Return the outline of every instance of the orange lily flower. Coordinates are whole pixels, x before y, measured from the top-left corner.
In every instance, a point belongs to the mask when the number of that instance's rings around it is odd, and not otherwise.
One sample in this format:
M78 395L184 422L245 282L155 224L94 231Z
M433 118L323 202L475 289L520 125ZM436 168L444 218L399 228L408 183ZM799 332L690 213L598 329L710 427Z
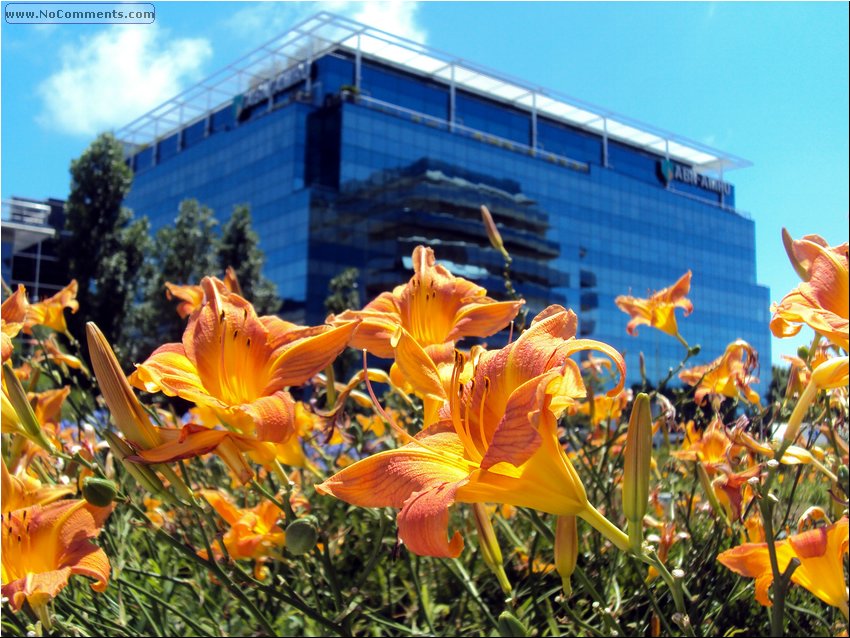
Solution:
M143 503L145 507L145 514L152 524L158 528L163 526L174 518L173 512L162 509L162 501L146 495L143 499Z
M755 466L737 473L724 472L712 481L711 486L718 501L726 512L728 519L740 521L743 513L743 504L747 499L747 495L752 491L748 483L749 479L760 475L761 470L760 466Z
M127 457L127 460L135 463L162 464L212 453L217 454L243 484L250 482L254 476L253 471L241 454L252 452L265 453L266 462L274 461L273 444L256 440L255 438L220 429L212 429L199 425L190 423L180 428L155 428L159 444L155 447L137 449L136 454Z
M775 456L775 450L769 445L759 441L746 432L740 426L732 429L730 436L731 440L736 444L746 448L750 453L762 455L772 460ZM820 465L819 461L812 452L802 447L795 445L790 445L786 449L781 460L783 464L789 465L808 464L813 463Z
M674 285L655 292L647 299L623 295L616 297L615 302L619 309L629 315L631 319L626 328L629 335L636 336L638 325L647 325L654 327L671 336L680 337L674 311L677 308L683 308L686 317L693 311L693 303L685 297L689 293L692 273L689 269Z
M17 290L5 300L0 308L0 321L2 326L0 334L0 339L2 339L2 362L5 363L11 356L13 349L12 340L20 331L23 327L27 314L29 306L24 285L18 284Z
M46 505L74 493L74 489L66 486L54 485L42 485L41 481L28 475L25 471L13 476L8 470L5 461L0 459L2 482L2 488L0 492L2 500L2 514L36 505Z
M90 541L98 535L112 507L98 508L83 500L65 500L46 505L36 505L4 514L2 520L3 547L2 558L2 595L7 598L12 610L20 610L26 600L44 621L47 603L65 587L71 575L80 574L95 579L92 588L100 593L106 589L110 571L109 561L104 551Z
M221 421L242 433L264 441L283 442L294 433L294 402L285 387L304 383L334 360L346 346L357 324L352 322L338 326L299 327L275 317L258 317L252 305L241 297L228 291L220 280L206 277L200 282L206 299L190 318L181 342L162 345L128 378L132 384L149 392L161 391L213 409Z
M788 362L790 366L788 382L786 388L786 399L796 395L802 395L805 388L810 382L812 370L817 368L823 363L830 359L830 350L839 350L836 346L829 344L819 343L817 347L810 355L808 362L797 356L782 355L782 359Z
M815 235L791 242L786 241L786 248L793 264L804 281L770 309L775 313L769 325L775 337L789 337L798 334L803 322L844 350L850 349L850 323L847 318L850 313L850 277L848 273L848 242L836 247L830 247L823 238Z
M597 357L590 353L587 358L581 363L581 368L588 371L594 378L600 377L604 372L611 373L611 362L609 359L602 357Z
M316 472L315 466L306 458L300 440L314 429L315 421L307 416L302 403L298 401L295 405L295 424L298 436L292 436L282 443L263 441L234 432L191 423L179 428L173 427L156 429L160 445L147 449L140 449L127 459L133 462L152 464L166 463L211 453L217 454L243 484L252 481L254 473L241 454L247 454L256 462L266 466L273 465L275 461L290 466L303 467Z
M51 297L30 305L25 319L24 332L30 335L33 325L43 325L60 333L68 334L64 313L65 308L70 309L72 313L76 313L79 308L79 303L76 299L78 288L78 282L74 279L64 288Z
M844 556L848 551L848 518L844 517L832 525L809 530L775 543L779 571L784 571L793 557L800 561L799 567L793 572L791 580L807 589L823 602L839 608L847 620L848 616L848 592L844 576ZM773 580L767 543L747 543L721 553L717 558L719 562L731 570L743 576L755 579L756 600L762 605L772 606L767 592Z
M58 365L81 370L83 366L81 360L77 357L66 353L61 350L57 342L54 334L50 334L47 339L42 341L43 349L33 359L36 363L45 360L49 360Z
M621 416L623 410L628 404L631 399L632 394L631 390L625 390L613 397L606 395L593 395L593 406L591 411L591 401L584 401L579 404L576 411L581 414L586 414L591 417L591 424L595 426L613 421L617 422Z
M719 401L723 396L733 398L740 397L750 403L760 406L760 397L749 385L758 382L757 378L751 376L752 371L758 366L758 357L756 352L746 341L738 340L728 345L723 355L707 365L696 366L680 371L679 378L684 382L696 387L695 396L696 404L702 404L707 394Z
M28 393L28 398L33 406L35 416L39 423L51 431L55 435L59 429L59 423L61 415L62 406L69 395L71 390L70 386L63 387L36 393Z
M616 395L622 388L625 364L620 354L604 343L575 339L577 320L575 314L556 306L543 311L516 341L501 349L482 353L475 363L473 376L465 385L459 382L462 360L455 367L448 400L439 413L439 422L425 424L427 428L401 448L382 452L352 464L315 488L357 506L401 508L398 518L399 536L414 554L456 558L464 545L459 532L447 539L448 507L455 503L501 503L532 508L557 515L579 515L587 520L623 550L628 547L628 537L604 518L587 500L585 489L557 437L556 417L576 398L586 394L577 365L568 358L580 350L599 349L613 359L621 372L619 385L610 392ZM437 383L427 371L410 382L416 387L419 381Z
M415 274L407 284L398 286L391 292L384 292L360 311L347 311L328 320L336 325L359 318L363 320L352 340L351 347L368 350L372 354L384 358L394 358L391 340L401 326L429 355L434 361L451 363L455 341L468 336L485 337L494 334L509 324L524 302L520 301L497 302L486 296L485 289L465 279L453 276L446 268L436 263L433 249L418 245L414 250L412 258Z
M672 451L671 455L681 460L700 462L710 474L715 474L722 468L731 468L733 452L733 442L728 435L722 421L718 418L714 418L704 431L700 432L695 429L693 422L689 422L686 427L686 435L682 442L682 450Z
M803 281L811 280L813 262L820 253L820 247L830 251L839 257L847 257L847 245L830 247L824 238L816 234L806 235L797 240L793 239L787 229L783 228L781 233L784 248L794 269Z
M260 560L272 555L285 545L285 531L276 524L281 512L269 501L264 500L254 507L242 509L238 508L219 490L200 490L203 496L223 519L230 525L230 529L223 535L222 542L230 557L234 559L255 559ZM214 553L219 556L223 553L217 541L213 546ZM204 558L208 558L206 551L202 550L199 554Z
M753 543L764 543L766 540L763 522L757 508L756 508L754 512L746 519L743 522L746 532L747 539Z
M423 348L404 328L399 327L391 342L395 352L396 360L390 371L390 377L396 388L404 388L406 392L413 392L423 400L423 418L426 425L435 422L440 409L448 400L454 386L468 382L472 376L475 363L484 349L475 345L468 354L454 349L453 362L432 359L430 352L435 352L434 348ZM437 347L445 353L448 349Z
M188 317L194 312L202 306L204 299L204 291L200 285L179 285L165 282L166 296L169 300L176 299L181 300L177 307L177 311L181 319ZM235 271L232 267L227 267L223 281L224 287L229 291L241 295L242 293Z

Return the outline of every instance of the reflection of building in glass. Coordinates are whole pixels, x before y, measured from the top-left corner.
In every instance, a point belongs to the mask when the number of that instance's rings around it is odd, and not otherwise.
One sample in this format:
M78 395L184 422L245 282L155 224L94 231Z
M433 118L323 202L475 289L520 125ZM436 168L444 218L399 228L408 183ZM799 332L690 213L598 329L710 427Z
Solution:
M2 217L2 280L14 290L19 283L25 286L30 299L37 300L54 294L68 283L67 273L59 272L56 253L58 233L64 226L64 201L55 199L41 200L14 197L3 202Z
M329 279L348 266L359 267L366 283L365 296L368 300L398 285L400 273L412 270L411 255L415 246L421 244L433 247L440 262L454 274L472 280L491 291L493 297L504 297L504 258L491 248L482 226L480 205L486 203L500 227L505 244L512 256L511 279L521 289L533 313L552 303L566 303L566 298L554 290L554 286L564 284L565 277L548 265L558 254L558 242L546 239L549 217L519 190L519 185L511 180L499 180L426 158L404 167L379 171L365 179L348 181L338 189L317 189L311 202L310 254L323 256L315 273L315 288L326 291ZM323 311L321 294L307 298L308 313L320 316Z
M482 203L491 207L515 258L517 287L535 310L552 301L569 304L579 315L581 334L611 343L627 353L630 382L638 380L638 351L647 354L647 375L657 380L682 358L682 345L653 329L642 328L637 339L625 336L626 317L613 305L615 296L630 292L638 297L672 283L691 268L695 313L681 324L688 341L702 344L702 362L717 357L734 338L747 338L769 363L768 290L755 281L754 222L735 208L735 192L725 173L749 163L705 146L335 16L320 13L119 131L137 178L126 204L151 219L154 228L171 222L181 199L194 196L223 215L238 203L249 202L267 259L266 275L276 281L291 319L321 322L328 280L350 264L361 268L361 287L371 295L408 279L405 259L419 240L433 244L438 259L466 269L458 272L500 294L499 255L488 249L477 211Z

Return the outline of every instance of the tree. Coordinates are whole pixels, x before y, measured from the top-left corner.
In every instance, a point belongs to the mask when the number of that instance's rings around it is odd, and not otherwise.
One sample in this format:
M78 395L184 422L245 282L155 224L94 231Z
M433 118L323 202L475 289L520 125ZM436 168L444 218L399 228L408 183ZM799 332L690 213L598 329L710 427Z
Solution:
M180 318L176 310L177 304L167 298L165 284L191 285L198 284L203 277L210 275L220 276L216 257L218 245L217 229L218 225L212 210L193 199L182 201L173 225L160 228L155 235L154 244L147 270L145 296L135 314L134 322L135 326L133 343L129 345L132 361L144 360L158 345L180 341L185 327L185 320Z
M328 285L328 295L324 301L325 308L328 313L339 314L347 310L356 310L360 309L361 302L358 283L359 273L359 269L352 267L348 267L332 278Z
M258 234L252 229L250 209L248 205L240 205L235 207L229 220L224 224L217 252L219 270L223 272L229 267L233 267L237 275L244 298L252 302L258 314L273 314L279 310L280 304L275 284L261 274L265 256L259 246Z
M339 314L349 309L354 310L360 309L361 304L358 280L359 276L359 269L352 267L348 267L332 278L328 285L328 295L323 302L327 313ZM339 379L347 379L362 366L362 354L348 348L337 358L334 364Z
M130 189L134 175L124 160L122 147L112 134L106 133L99 136L70 167L71 185L66 207L65 231L59 241L59 260L71 280L75 278L79 285L78 299L82 310L69 318L69 328L78 338L84 334L84 321L94 320L112 343L120 342L125 332L127 314L137 296L139 277L149 245L147 218L134 221L132 212L121 204Z

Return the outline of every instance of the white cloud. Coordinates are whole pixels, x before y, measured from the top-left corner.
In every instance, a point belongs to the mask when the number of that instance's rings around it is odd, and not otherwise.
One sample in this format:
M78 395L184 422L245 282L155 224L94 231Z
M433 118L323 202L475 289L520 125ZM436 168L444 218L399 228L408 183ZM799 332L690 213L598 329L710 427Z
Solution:
M357 21L382 30L392 34L401 36L424 44L427 38L427 34L423 27L417 24L416 19L420 3L402 0L369 2L339 2L348 6L339 12ZM337 3L330 2L325 5L333 5ZM335 11L329 6L328 10Z
M241 35L255 42L264 41L282 33L311 16L321 11L326 11L338 14L391 33L422 43L426 43L427 33L417 22L419 2L407 0L363 1L330 0L323 2L266 2L252 5L239 10L233 17L232 26Z
M115 27L83 39L73 46L65 45L59 50L63 68L39 84L38 92L43 102L43 109L38 118L39 124L73 134L92 135L102 130L123 125L179 93L189 81L196 79L202 66L212 56L212 48L208 40L200 38L187 38L168 40L156 25Z

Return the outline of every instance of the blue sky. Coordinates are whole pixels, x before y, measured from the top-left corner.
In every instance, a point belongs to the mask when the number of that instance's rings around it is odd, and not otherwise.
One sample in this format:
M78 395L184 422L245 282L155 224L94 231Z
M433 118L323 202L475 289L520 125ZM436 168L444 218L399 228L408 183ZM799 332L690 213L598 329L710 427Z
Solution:
M725 175L735 185L737 206L756 219L757 281L770 287L775 302L799 283L781 246L780 229L786 226L794 237L817 232L834 245L848 240L848 3L815 3L341 2L155 2L157 15L152 26L2 24L1 157L0 189L3 197L67 197L69 164L101 130L117 128L319 10L333 11L425 43L440 50L751 160L754 165ZM812 337L807 329L800 338L773 342L773 361Z

